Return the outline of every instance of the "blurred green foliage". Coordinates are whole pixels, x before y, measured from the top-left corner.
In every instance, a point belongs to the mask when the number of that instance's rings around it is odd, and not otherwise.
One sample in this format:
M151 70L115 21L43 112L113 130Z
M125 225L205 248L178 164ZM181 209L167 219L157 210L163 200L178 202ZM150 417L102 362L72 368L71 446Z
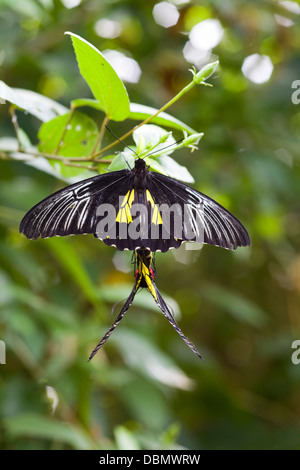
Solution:
M205 132L198 151L191 153L187 148L176 152L176 161L188 168L196 181L195 187L217 200L240 218L250 232L252 247L232 253L219 248L205 246L198 256L191 251L187 264L180 262L187 258L185 249L157 256L157 285L166 294L182 329L195 343L205 359L202 363L190 352L158 311L147 292L140 292L124 320L101 352L88 364L87 359L91 350L111 323L110 308L127 296L133 281L130 254L117 253L91 236L85 236L29 241L19 235L18 226L23 215L34 204L62 186L58 179L21 162L6 160L0 147L0 263L0 339L6 342L6 364L0 365L1 449L133 449L188 448L192 449L247 448L299 448L299 399L300 365L291 363L292 341L300 338L299 294L300 289L299 224L299 108L291 102L292 82L300 78L299 55L300 38L299 17L278 2L255 2L248 0L182 2L178 24L166 29L154 22L152 11L155 2L83 0L71 9L71 1L48 0L13 2L0 0L0 48L1 79L10 86L29 89L58 101L68 108L75 97L93 98L79 72L69 40L63 33L69 30L85 38L102 51L109 49L121 51L139 63L142 73L138 84L125 83L131 101L159 108L190 81L189 65L182 53L189 32L194 25L208 18L218 18L224 29L224 36L209 59L220 61L219 74L209 79L214 88L196 87L169 111L198 132ZM255 53L268 55L275 66L270 80L258 86L246 78L241 71L244 58ZM98 36L94 25L103 17L121 24L120 35L111 39ZM40 122L33 116L18 113L19 123L34 145ZM1 139L15 136L6 103L0 106ZM128 130L130 123L126 121L113 125L119 136ZM86 113L100 124L99 111L89 108ZM289 26L281 25L277 15L294 22Z

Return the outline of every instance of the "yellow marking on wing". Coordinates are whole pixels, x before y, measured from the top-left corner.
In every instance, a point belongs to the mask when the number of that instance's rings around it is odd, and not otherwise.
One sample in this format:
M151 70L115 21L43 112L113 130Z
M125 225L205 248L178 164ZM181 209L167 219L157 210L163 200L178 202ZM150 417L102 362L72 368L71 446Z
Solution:
M147 202L150 202L152 209L153 207L152 223L156 225L158 225L163 224L161 216L157 206L155 203L149 190L146 190L146 194Z
M128 191L123 200L119 211L116 218L116 222L129 224L132 220L131 212L130 211L130 207L132 206L134 199L134 190L130 190L132 191Z

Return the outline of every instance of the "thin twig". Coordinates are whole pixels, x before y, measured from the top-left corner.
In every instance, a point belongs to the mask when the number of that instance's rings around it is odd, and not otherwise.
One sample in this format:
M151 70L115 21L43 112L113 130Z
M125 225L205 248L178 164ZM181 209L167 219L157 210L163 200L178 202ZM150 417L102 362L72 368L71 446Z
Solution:
M104 132L106 125L107 124L109 120L107 116L105 116L102 122L98 136L95 144L90 155L90 158L93 159L97 156L96 151L101 142Z
M67 131L67 128L71 121L72 120L75 109L73 105L71 104L69 116L64 127L62 134L60 138L57 146L55 150L54 151L54 155L57 155L63 143L65 135Z
M19 135L19 127L16 112L15 114L15 109L13 105L12 104L9 108L9 112L11 116L11 120L13 125L16 136L16 137L18 144L18 150L19 152L22 148Z
M74 159L69 157L58 156L47 154L37 152L37 153L26 150L20 149L18 152L25 155L29 155L36 158L40 156L46 159L51 160L59 161L63 163L67 166L71 166L81 168L96 170L96 167L91 165L81 165L80 162L84 163L85 162L90 162L98 164L109 164L113 163L111 159L103 160L105 159L96 159L98 160L82 158L82 159L77 158L74 163ZM0 150L0 159L5 160L15 160L9 154L12 150ZM25 158L19 161L27 161ZM32 161L29 158L28 161Z

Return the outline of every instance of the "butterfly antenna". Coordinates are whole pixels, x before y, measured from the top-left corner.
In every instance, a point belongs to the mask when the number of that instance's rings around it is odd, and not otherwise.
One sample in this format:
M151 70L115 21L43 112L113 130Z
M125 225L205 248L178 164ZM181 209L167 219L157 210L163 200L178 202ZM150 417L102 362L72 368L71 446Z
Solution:
M133 152L138 158L140 156L131 148L125 143L117 136L114 133L107 125L105 125L106 129L121 143L127 148ZM124 156L124 158L125 160L130 170L131 170L131 169L127 161Z
M163 147L164 148L158 150L154 150L143 157L143 159L149 156L154 154L159 151L160 152L179 143L183 141L184 139L185 138L181 138L181 139L173 143L168 145L169 146Z

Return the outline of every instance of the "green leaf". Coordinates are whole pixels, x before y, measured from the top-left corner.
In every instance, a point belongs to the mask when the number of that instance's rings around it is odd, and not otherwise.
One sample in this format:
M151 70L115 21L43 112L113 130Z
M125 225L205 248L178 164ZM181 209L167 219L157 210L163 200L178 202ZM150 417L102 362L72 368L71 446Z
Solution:
M41 152L53 154L61 140L65 127L67 124L67 129L57 155L73 157L82 156L87 156L92 150L96 141L98 133L98 128L93 119L78 111L75 111L70 121L70 113L57 117L46 123L42 124L38 134L40 142L38 147Z
M23 129L19 127L17 130L17 134L20 145L21 148L24 149L32 147L32 144L29 137Z
M120 450L140 450L140 447L133 433L123 426L117 426L114 431L115 438L117 447Z
M179 142L175 148L176 149L182 148L183 147L187 147L192 149L192 151L198 148L197 146L202 137L203 137L204 133L195 133L197 134L192 134L187 137L186 137L180 142Z
M72 448L80 450L86 450L95 449L96 445L84 430L75 425L57 421L51 418L32 413L25 413L15 416L11 416L4 420L4 425L8 433L10 433L14 438L22 436L33 438L48 439L57 442L62 442L71 446Z
M94 99L83 98L79 98L71 101L71 106L75 109L86 106L103 111L105 111L103 104L98 101Z
M129 149L125 149L124 151L120 153L116 156L115 157L112 162L108 168L109 171L117 171L122 169L126 169L133 168L135 159L134 154Z
M36 117L45 123L58 115L66 114L69 109L51 99L30 90L15 88L10 87L2 81L0 81L0 99L10 102L19 108Z
M136 129L133 133L133 139L136 144L137 148L137 152L139 156L150 153L154 155L158 155L162 152L166 154L172 153L174 150L174 146L176 142L172 135L172 133L167 131L163 128L159 126L152 124L146 124Z
M167 113L162 112L158 114L160 115L154 117L151 121L151 123L169 127L183 131L185 131L189 134L193 134L197 132L186 124ZM158 110L154 108L136 103L130 103L130 112L128 118L136 120L140 120L142 121L155 114Z
M158 157L158 161L163 168L166 174L170 177L177 179L186 183L194 183L195 181L193 177L190 173L187 168L181 165L174 160L174 159L167 155L162 155Z
M179 164L172 158L167 155L161 155L155 159L146 157L145 162L149 165L151 169L158 172L170 177L186 183L194 183L195 181L193 177L189 172L187 168Z
M161 351L145 337L128 330L123 327L119 329L115 335L112 335L110 339L119 350L126 364L141 374L147 377L172 387L190 391L194 386L194 382L176 364L173 359Z
M71 113L67 113L66 115L57 117L46 123L42 124L38 134L40 141L38 147L39 151L44 153L53 154L56 150L60 141L63 141L56 154L60 156L75 157L88 156L93 150L98 134L98 129L96 123L88 116L76 110L71 118ZM85 169L72 166L66 166L63 162L50 160L50 164L64 177L68 178L82 174ZM63 132L66 126L66 133Z
M69 32L65 32L71 36L76 56L81 74L89 86L94 96L98 101L102 109L106 114L108 118L117 121L121 121L127 118L129 113L129 98L125 86L113 68L96 47L76 34Z

